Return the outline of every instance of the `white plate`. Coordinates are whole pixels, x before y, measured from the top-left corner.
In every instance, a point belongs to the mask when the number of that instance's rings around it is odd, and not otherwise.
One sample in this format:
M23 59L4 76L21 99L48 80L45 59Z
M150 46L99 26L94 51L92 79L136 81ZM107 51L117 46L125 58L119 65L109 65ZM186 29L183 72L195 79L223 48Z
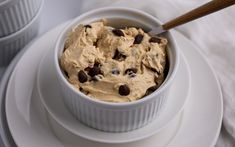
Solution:
M146 138L158 132L166 126L168 122L176 116L182 109L185 103L189 93L190 81L190 74L188 65L186 64L183 56L181 56L179 68L174 82L171 87L169 97L166 103L166 107L162 114L156 119L148 125L138 129L129 132L119 133L113 133L105 132L90 128L83 124L78 121L69 111L64 104L62 94L59 90L59 83L57 80L55 70L53 67L53 62L50 62L53 57L54 53L53 48L46 52L45 51L45 55L42 59L40 64L38 68L37 79L37 85L39 94L42 101L45 107L51 116L62 126L71 132L76 135L93 141L105 143L124 143L131 142L142 139Z
M176 117L167 124L166 127L157 133L145 139L142 139L137 141L126 143L118 143L113 144L109 143L104 143L92 141L83 138L76 135L75 135L67 130L63 127L55 120L53 118L50 114L48 114L48 118L50 126L51 126L52 130L59 140L61 140L66 147L93 147L145 147L143 146L152 147L156 147L156 143L158 147L164 147L171 142L171 141L176 135L182 124L183 112L180 113L178 113ZM113 136L114 137L108 137L112 139L117 135L109 134ZM91 133L93 132L92 130Z
M6 68L0 68L1 71L2 69L2 78L0 73L0 108L1 106L0 113L0 134L1 138L0 145L2 147L16 147L16 146L9 131L8 125L6 120L5 107L5 97L6 89L8 82L10 76L17 62L25 49L24 50L20 52L20 54L15 57L14 62L13 60L9 66L8 66L6 70L4 69Z
M39 100L38 93L34 84L35 73L37 70L37 61L39 64L41 54L39 52L35 55L26 52L26 55L23 56L17 65L9 82L7 93L6 97L10 97L9 98L6 103L8 112L7 113L7 118L10 128L12 134L15 141L18 146L47 146L55 142L59 143L61 142L55 141L55 136L51 135L50 129L48 129L48 124L44 124L41 122L47 122L43 108ZM175 135L181 123L182 115L177 116L171 123L167 125L170 127L161 131L161 135L157 135L151 142L156 143L156 138L158 144L161 145L167 144ZM87 135L92 135L94 134L108 137L106 133L89 128L85 126L81 125L80 130ZM143 131L136 131L129 136L133 134L135 138L143 136L143 135L138 134L144 132L144 136L148 135L148 132L153 133L152 128L146 127L149 129L140 129ZM187 68L185 64L183 64L181 72L185 73L181 75L185 76L189 80ZM111 139L117 137L128 136L125 132L119 135L115 135L116 133L108 134ZM179 94L179 95L184 97L180 99L184 102L187 96L187 91ZM185 81L183 89L188 89L189 85L189 81ZM45 52L48 48L52 49L54 48L48 47L43 47ZM176 106L181 107L182 103L178 106L176 102ZM29 60L33 60L35 62L29 62ZM34 44L31 48L35 48ZM46 131L43 127L47 127ZM30 138L31 141L26 141ZM39 51L44 53L43 50ZM9 84L13 82L15 84ZM142 146L139 143L138 146ZM46 87L51 86L50 84ZM167 121L163 123L168 123ZM21 83L24 82L24 85ZM24 132L24 135L21 133ZM57 105L57 103L54 104Z
M47 122L46 116L46 112L43 106L40 101L40 99L37 95L37 92L33 85L36 74L37 67L38 63L41 59L42 55L44 54L43 50L47 50L48 48L52 48L56 37L64 25L57 28L52 31L45 34L46 37L41 37L31 45L18 62L9 80L6 92L6 116L9 127L10 132L15 142L18 147L53 147L51 146L60 147L64 147L62 143L53 135ZM34 68L36 69L34 71L28 70ZM15 82L19 80L24 83Z
M35 80L36 70L30 70L38 68L38 62L43 54L43 50L53 47L55 39L58 34L63 27L61 26L44 35L29 48L22 57L15 69L14 73L11 77L7 90L6 101L6 111L7 119L11 133L16 143L20 147L37 147L46 146L44 147L53 146L60 147L71 146L59 139L52 132L45 115L45 111L41 103L40 103L37 91L34 86ZM222 119L222 98L219 85L210 67L194 45L180 34L176 33L176 37L190 67L192 75L192 89L186 106L185 106L183 118L180 128L176 125L179 130L175 129L177 131L165 136L170 138L168 146L175 147L175 146L186 147L209 147L214 145L220 130ZM150 138L137 143L125 144L117 145L120 146L137 146L139 145L151 147L156 145L159 140L155 139L155 135ZM88 141L86 142L82 139L77 146L104 146L104 144L100 144ZM157 133L158 136L166 133ZM111 147L116 145L106 145L107 146Z
M16 147L15 143L10 133L7 122L6 118L5 107L5 96L8 83L10 77L16 65L25 51L29 48L27 47L31 47L31 44L37 39L35 39L31 42L20 51L14 58L15 59L11 61L10 66L9 64L7 68L4 67L0 68L0 69L4 70L2 72L4 73L2 77L0 77L1 81L0 82L0 108L1 106L0 113L0 134L2 141L0 141L0 146L3 147Z

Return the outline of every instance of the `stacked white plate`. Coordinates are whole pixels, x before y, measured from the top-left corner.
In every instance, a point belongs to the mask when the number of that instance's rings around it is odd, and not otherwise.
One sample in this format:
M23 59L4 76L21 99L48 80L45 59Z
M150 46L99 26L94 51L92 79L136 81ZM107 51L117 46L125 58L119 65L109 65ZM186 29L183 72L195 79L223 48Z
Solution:
M30 41L37 35L39 28L39 18L40 14L43 4L43 0L0 0L0 55L0 67L2 67L7 66L12 59L18 52L21 49Z
M221 126L223 112L221 91L218 81L209 65L196 46L189 40L179 33L173 32L181 51L179 71L173 84L167 109L158 120L154 121L145 127L130 132L122 133L108 133L90 128L80 123L70 114L64 105L55 83L46 80L49 78L54 78L54 74L50 67L51 65L49 59L53 49L57 37L67 24L63 24L50 31L33 42L27 49L24 54L15 58L3 78L0 88L0 101L2 108L0 109L1 113L0 117L1 123L0 128L1 136L6 147L11 147L15 146L22 147L87 147L141 147L145 146L150 147L183 147L212 147L215 145ZM45 104L40 101L41 95L47 100ZM37 82L37 78L44 80L45 85ZM40 95L39 87L42 90ZM176 116L171 118L172 114Z

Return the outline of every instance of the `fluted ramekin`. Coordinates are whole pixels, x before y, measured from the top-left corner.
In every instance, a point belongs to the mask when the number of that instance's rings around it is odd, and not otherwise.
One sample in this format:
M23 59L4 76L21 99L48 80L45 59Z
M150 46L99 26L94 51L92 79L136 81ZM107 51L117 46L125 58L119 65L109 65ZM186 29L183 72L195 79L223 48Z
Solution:
M40 15L43 5L43 0L42 1L41 5L36 15L27 25L20 30L8 36L1 38L0 39L0 67L2 67L7 66L16 54L28 43L38 34L39 27Z
M2 0L0 3L0 37L4 37L16 32L21 29L25 26L36 16L37 12L38 12L43 0Z
M121 132L130 131L144 126L159 116L164 109L165 104L168 97L167 96L170 91L169 89L173 81L178 67L179 61L179 55L177 47L175 41L170 32L168 32L164 35L169 39L169 41L167 52L169 60L169 69L168 74L164 82L156 91L149 95L139 100L132 102L117 103L107 102L102 101L91 98L82 93L67 81L59 64L59 59L61 56L63 51L64 45L68 32L78 24L87 24L99 20L103 18L107 19L109 24L114 27L122 27L131 26L140 27L148 31L150 28L157 27L160 23L157 19L150 15L144 12L134 9L126 8L122 8L108 7L94 10L86 13L78 17L67 26L62 32L59 36L54 50L54 56L53 63L57 72L57 78L60 84L60 89L63 94L64 101L67 107L74 116L83 123L87 125L96 129L111 132Z

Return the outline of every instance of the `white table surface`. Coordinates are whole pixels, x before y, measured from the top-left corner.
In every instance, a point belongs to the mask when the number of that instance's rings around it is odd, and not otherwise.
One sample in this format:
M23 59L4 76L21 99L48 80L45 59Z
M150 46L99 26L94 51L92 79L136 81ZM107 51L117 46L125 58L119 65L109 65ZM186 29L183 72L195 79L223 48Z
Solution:
M66 21L71 19L79 15L80 14L81 0L45 0L44 7L41 16L41 23L40 34L42 34L46 32L59 24Z

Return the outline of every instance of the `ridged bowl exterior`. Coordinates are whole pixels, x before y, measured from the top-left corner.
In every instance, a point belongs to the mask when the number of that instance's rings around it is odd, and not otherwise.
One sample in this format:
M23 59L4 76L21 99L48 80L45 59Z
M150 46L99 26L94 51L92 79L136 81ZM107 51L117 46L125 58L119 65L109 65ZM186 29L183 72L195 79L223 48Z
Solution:
M78 98L77 94L70 91L69 88L64 86L62 92L64 95L64 101L67 107L72 114L79 120L83 123L93 128L104 131L109 132L124 132L134 130L144 126L151 122L155 118L159 115L164 107L165 102L167 99L166 95L167 91L162 92L162 93L157 95L156 98L149 101L138 106L129 108L129 107L125 108L115 109L111 107L107 108L101 105L95 105L81 98Z
M8 36L1 38L0 39L0 67L2 67L7 66L17 53L27 44L38 34L40 23L40 14L43 6L43 0L42 1L41 5L37 13L34 17L25 27L18 31Z
M117 27L133 26L150 29L155 26L159 25L159 21L153 17L143 12L134 9L124 8L100 8L102 9L94 10L82 15L75 19L72 23L67 26L59 36L55 48L54 53L54 57L53 62L56 70L57 78L59 82L60 90L62 91L63 95L64 102L70 111L78 120L87 125L93 128L104 131L111 132L124 132L133 130L142 127L146 125L154 119L156 119L164 110L166 103L168 97L169 89L173 80L178 67L179 59L178 51L174 40L170 32L166 33L166 36L169 40L169 45L168 58L170 59L169 68L168 74L163 84L156 91L149 95L141 99L134 102L118 103L105 102L94 99L87 96L82 93L70 84L65 77L60 67L59 63L59 59L63 51L65 41L67 37L67 33L75 26L79 24L87 24L91 22L99 20L103 18L107 18L109 25Z
M9 0L6 2L0 3L0 37L4 37L18 31L28 24L36 15L39 10L42 0Z

